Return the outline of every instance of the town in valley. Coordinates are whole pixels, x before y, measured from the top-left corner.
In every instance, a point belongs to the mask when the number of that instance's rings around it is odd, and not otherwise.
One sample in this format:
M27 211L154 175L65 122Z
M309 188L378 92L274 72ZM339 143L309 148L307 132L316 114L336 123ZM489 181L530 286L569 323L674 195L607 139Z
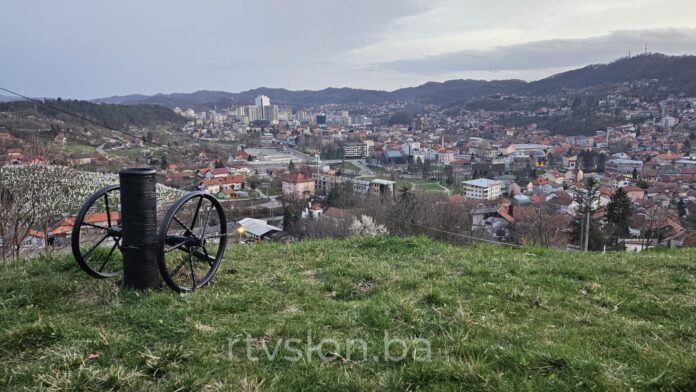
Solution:
M544 245L565 250L640 251L646 248L696 246L696 98L655 77L533 93L511 92L510 88L469 98L428 96L374 99L368 94L340 104L330 95L324 104L294 100L286 93L281 100L262 90L251 99L227 98L208 103L175 102L152 113L124 120L104 114L111 108L137 108L140 102L122 102L115 97L88 102L56 99L45 102L128 131L121 134L21 99L0 103L0 158L5 169L40 164L58 165L80 173L87 178L128 166L157 167L160 184L175 191L204 190L219 199L236 222L245 219L253 226L239 241L267 239L295 241L307 238L350 237L353 224L368 216L387 232L398 234L419 234L456 243L489 242L512 245ZM78 204L65 202L62 208L36 221L17 239L4 238L5 244L18 243L22 253L67 243L69 217L75 214ZM648 54L610 64L665 60L671 57ZM74 188L57 186L60 192L71 193Z

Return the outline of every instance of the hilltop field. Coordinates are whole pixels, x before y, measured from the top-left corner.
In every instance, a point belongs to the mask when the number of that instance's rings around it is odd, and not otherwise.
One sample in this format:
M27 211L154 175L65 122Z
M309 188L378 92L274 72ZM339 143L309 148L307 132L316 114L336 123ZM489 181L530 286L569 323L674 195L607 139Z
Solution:
M544 249L511 250L487 246L456 247L422 238L377 237L357 240L308 241L289 245L273 243L232 248L211 285L192 294L182 295L165 289L139 293L120 288L118 282L94 280L82 272L70 257L53 257L0 265L0 390L149 390L176 391L279 390L536 390L696 390L696 252L688 250L614 254L565 253Z

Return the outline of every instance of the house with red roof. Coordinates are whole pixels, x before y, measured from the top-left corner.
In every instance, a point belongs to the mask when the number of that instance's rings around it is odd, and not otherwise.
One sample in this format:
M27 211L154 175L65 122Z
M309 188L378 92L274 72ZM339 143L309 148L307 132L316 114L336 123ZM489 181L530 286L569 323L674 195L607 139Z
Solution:
M282 182L282 192L284 197L291 198L308 198L315 194L315 181L301 173L295 173L286 177Z
M245 182L244 176L238 175L236 176L229 176L219 177L205 178L199 183L198 187L199 189L207 191L212 194L216 194L225 189L231 189L235 191L244 190L244 180Z

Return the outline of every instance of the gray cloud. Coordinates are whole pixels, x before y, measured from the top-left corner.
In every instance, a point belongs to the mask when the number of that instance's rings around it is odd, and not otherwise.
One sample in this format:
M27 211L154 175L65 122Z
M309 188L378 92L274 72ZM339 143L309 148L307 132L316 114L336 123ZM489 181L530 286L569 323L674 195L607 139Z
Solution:
M696 54L696 29L665 28L652 30L623 30L600 36L580 39L556 39L539 41L496 47L484 50L464 50L418 58L397 60L373 65L377 68L406 73L429 75L463 71L507 71L545 69L577 66L614 60L631 52L635 54L644 51L646 43L649 51L670 54Z
M8 1L2 7L3 20L0 24L0 85L32 95L90 98L115 94L146 93L216 89L238 91L263 85L314 88L332 84L336 74L345 75L316 62L331 62L339 53L379 41L381 33L402 18L426 12L439 4L439 0L402 0L396 7L391 0L296 0L233 1L203 0L193 2L182 0L130 0L108 1L74 0L67 3L50 0Z

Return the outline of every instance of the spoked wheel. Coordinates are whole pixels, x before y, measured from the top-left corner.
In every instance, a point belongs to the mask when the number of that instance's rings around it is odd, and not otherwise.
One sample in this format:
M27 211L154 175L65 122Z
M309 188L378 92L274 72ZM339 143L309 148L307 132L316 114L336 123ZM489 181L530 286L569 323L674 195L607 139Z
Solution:
M223 257L227 238L227 226L223 209L217 199L209 194L202 192L192 192L179 199L168 211L160 226L159 239L158 266L162 277L166 284L175 290L185 292L194 290L207 284L216 272Z
M116 276L122 273L123 266L121 250L120 205L120 194L118 185L112 185L103 188L91 195L80 210L75 220L72 231L71 240L72 252L78 264L85 272L97 278L107 278Z

